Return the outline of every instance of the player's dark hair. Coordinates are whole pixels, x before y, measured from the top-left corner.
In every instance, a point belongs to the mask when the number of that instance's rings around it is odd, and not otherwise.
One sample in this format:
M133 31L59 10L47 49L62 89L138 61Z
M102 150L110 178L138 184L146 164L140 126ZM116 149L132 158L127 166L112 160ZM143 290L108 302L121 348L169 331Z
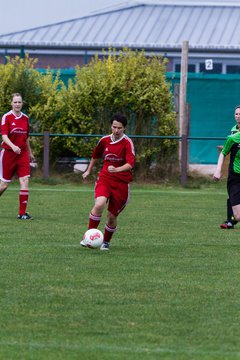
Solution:
M117 113L113 115L110 122L112 123L110 124L112 124L114 120L119 122L122 123L123 127L126 127L127 125L127 119L125 115L124 117L124 115L120 113Z
M238 106L235 106L235 110L238 108L240 108L240 105L236 105Z

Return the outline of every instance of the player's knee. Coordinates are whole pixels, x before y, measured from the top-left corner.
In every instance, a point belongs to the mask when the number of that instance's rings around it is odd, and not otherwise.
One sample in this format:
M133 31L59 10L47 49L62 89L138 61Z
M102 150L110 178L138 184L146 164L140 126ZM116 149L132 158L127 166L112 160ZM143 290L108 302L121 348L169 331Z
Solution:
M96 214L102 214L102 213L104 209L104 204L100 203L96 203L94 206L94 211L91 212L94 212Z
M101 212L103 211L106 204L106 202L105 198L97 198L95 202L94 208L95 208L97 212Z
M29 178L27 177L21 177L23 178L19 178L20 186L21 189L24 190L28 190L29 180Z

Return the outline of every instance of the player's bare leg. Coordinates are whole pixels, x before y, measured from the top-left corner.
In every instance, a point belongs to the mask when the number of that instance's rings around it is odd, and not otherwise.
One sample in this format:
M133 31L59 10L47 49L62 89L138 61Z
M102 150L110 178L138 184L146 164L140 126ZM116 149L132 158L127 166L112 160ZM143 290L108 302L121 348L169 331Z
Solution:
M9 184L7 183L9 182L5 182L1 180L0 183L0 197L7 189Z
M29 177L26 176L24 177L19 178L20 188L20 190L28 190L29 186Z
M94 228L98 228L98 226L101 220L102 214L104 210L104 208L107 202L107 198L103 196L101 196L95 199L95 203L89 215L89 220L88 229Z
M19 178L20 187L19 198L19 212L18 219L23 220L31 220L33 219L31 215L30 215L26 212L29 195L29 178L30 177L27 176Z
M238 221L240 221L240 204L238 205L236 205L232 207L235 220Z
M116 227L117 225L117 217L113 215L109 210L107 213L107 225L111 227Z
M95 199L95 203L94 206L91 211L94 215L101 216L103 212L105 206L107 202L107 198L103 196L99 196L99 197Z

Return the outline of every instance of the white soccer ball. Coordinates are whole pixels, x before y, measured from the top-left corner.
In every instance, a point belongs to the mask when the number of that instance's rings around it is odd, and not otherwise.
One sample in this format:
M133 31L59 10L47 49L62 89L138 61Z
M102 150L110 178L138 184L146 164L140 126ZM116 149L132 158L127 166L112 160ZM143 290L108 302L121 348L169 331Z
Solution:
M73 168L73 171L76 173L82 173L86 171L88 167L88 164L75 164Z
M103 233L98 229L90 229L86 231L83 237L83 241L87 247L92 248L98 248L102 245L103 241Z
M86 171L88 167L90 160L87 158L79 158L81 159L77 159L75 164L73 168L73 171L76 173L82 173Z
M31 163L30 161L30 167L35 169L39 166L38 165L36 161L32 161Z

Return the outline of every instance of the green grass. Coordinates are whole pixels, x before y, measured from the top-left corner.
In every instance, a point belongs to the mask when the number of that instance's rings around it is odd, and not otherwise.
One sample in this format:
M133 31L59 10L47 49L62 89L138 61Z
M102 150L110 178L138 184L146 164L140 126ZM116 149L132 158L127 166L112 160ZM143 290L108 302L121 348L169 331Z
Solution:
M221 231L218 224L225 219L226 188L224 184L209 185L196 189L190 188L133 185L130 204L119 217L119 225L109 252L80 248L79 242L87 226L88 214L93 202L92 185L52 185L32 184L28 210L35 217L35 221L23 222L16 219L18 204L18 186L15 182L0 200L1 218L0 251L0 359L44 359L123 360L159 359L176 360L240 359L240 225L233 231Z

